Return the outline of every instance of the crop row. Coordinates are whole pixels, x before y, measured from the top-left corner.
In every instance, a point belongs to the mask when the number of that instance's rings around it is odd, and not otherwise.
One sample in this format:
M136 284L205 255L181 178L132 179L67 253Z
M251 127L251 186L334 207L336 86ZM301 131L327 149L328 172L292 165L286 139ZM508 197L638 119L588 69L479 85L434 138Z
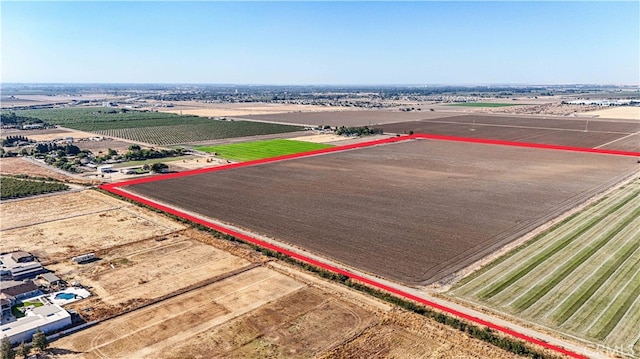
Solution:
M207 123L149 127L94 130L91 131L107 136L116 137L138 142L161 145L181 144L201 141L279 133L298 131L300 128L295 126L241 121L228 122L220 121L216 121Z
M60 183L18 179L17 178L2 176L4 177L0 177L0 185L1 199L5 199L26 197L41 194L65 190L69 188L67 185Z
M547 326L551 326L595 342L615 345L634 346L638 340L637 332L628 327L637 325L630 318L637 317L638 301L640 294L640 262L636 258L640 244L639 228L640 224L640 181L636 180L623 189L544 234L532 244L492 266L452 290L451 294L498 310L508 312Z

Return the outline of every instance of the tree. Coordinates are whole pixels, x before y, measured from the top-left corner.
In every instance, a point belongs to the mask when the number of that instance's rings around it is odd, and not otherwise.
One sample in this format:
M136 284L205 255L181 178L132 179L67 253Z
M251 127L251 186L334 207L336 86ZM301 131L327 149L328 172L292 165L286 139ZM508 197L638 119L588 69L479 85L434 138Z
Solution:
M49 344L45 334L39 329L33 334L32 341L33 347L40 350L41 351L45 351Z
M8 337L4 336L2 339L0 347L0 353L1 359L14 359L17 353L13 350L11 342L9 341Z
M163 163L154 163L151 167L151 169L152 171L157 173L162 172L167 169L168 169L168 165L167 165Z
M128 147L129 151L140 151L141 149L140 145L134 144L133 144Z
M26 358L28 357L30 352L31 352L31 347L28 345L23 341L22 341L20 345L18 347L16 351L18 355L23 356L21 357Z

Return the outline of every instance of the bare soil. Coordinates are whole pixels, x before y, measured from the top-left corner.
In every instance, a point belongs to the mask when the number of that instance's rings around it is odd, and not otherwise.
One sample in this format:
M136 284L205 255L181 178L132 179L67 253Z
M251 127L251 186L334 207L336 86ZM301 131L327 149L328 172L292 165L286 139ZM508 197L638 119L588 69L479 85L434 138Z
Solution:
M503 246L630 175L637 169L636 159L628 157L441 141L420 140L247 167L130 186L128 190L159 201L295 245L373 274L412 285L425 285L441 280Z
M614 107L603 109L600 106L597 110L581 113L581 115L590 116L594 116L604 118L625 119L636 120L640 120L640 107L634 106L621 106L619 107Z
M248 262L229 253L198 242L181 232L175 232L168 235L99 251L95 254L101 259L95 262L79 265L69 261L61 262L48 267L68 281L77 281L88 287L99 297L100 301L108 305L120 305L134 299L154 299L173 292L178 288L187 287L212 277L226 273L248 264ZM78 309L94 306L85 300Z
M611 120L587 118L565 118L515 117L476 115L465 115L440 119L426 120L389 124L380 126L385 132L398 133L406 133L410 132L465 137L503 140L590 148L603 147L610 149L633 151L640 151L640 122L628 120Z
M0 213L2 213L2 250L21 249L34 253L43 262L55 262L68 259L75 256L174 232L185 227L166 217L117 200L91 190L86 190L81 192L69 193L0 204Z
M81 179L64 174L62 171L54 171L53 169L38 165L21 157L14 157L10 158L0 158L0 175L26 175L34 177L38 177L51 178L69 183L92 184L98 184L98 181Z
M237 117L248 120L296 124L311 126L327 125L332 126L345 126L349 127L360 126L377 126L383 124L427 119L442 118L453 116L459 116L460 112L443 112L437 111L433 112L423 109L423 111L406 112L395 110L365 110L343 111L317 112L295 113L270 114L264 115L240 116Z

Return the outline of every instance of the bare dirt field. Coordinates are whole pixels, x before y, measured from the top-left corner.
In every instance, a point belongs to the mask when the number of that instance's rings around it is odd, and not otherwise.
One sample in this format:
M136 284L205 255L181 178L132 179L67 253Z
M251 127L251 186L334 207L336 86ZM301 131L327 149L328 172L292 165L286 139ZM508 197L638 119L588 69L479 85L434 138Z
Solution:
M185 101L183 102L175 102L173 108L160 108L159 111L188 115L186 114L207 117L223 117L230 116L239 117L251 115L272 114L298 112L320 112L340 110L344 111L348 111L352 108L346 107L345 108L308 105L286 104L252 103L226 103L210 104L192 101Z
M63 128L51 128L47 129L23 130L2 130L2 136L17 135L25 136L32 140L39 141L51 141L57 139L64 139L68 137L73 137L74 139L95 137L96 135L92 133Z
M148 358L301 358L318 357L329 358L364 357L368 358L429 356L433 358L472 357L512 358L516 356L468 337L460 332L432 322L420 316L396 310L385 304L368 305L371 299L360 301L360 295L340 287L340 296L331 290L335 285L316 279L307 284L268 268L260 267L251 270L148 307L105 322L52 343L55 358L108 358L123 357Z
M515 117L476 115L465 115L440 119L426 120L389 124L380 126L385 132L398 133L407 133L411 131L421 133L525 142L591 148L602 148L629 151L640 151L640 125L639 121L623 120L587 119L565 118Z
M0 174L5 175L26 175L36 177L48 177L63 181L67 181L71 180L78 183L78 179L72 179L71 177L43 166L38 165L21 157L13 157L11 158L0 158Z
M628 157L428 140L419 140L336 153L129 186L128 190L156 200L298 246L370 273L412 285L429 284L443 279L633 173L637 168L636 158Z
M108 306L117 306L133 300L154 299L170 293L179 288L190 286L210 278L227 273L249 264L248 261L192 239L187 232L180 231L147 240L97 251L98 261L85 264L80 266L70 261L61 262L48 267L68 281L77 281L90 288L99 298L81 302L75 307L80 310L89 307L96 308L98 304L104 303Z
M32 252L44 262L52 262L68 259L74 256L144 239L168 234L185 227L159 214L143 210L136 206L90 190L70 193L11 202L0 203L2 248L3 250L20 249Z
M250 311L299 289L305 285L284 275L262 267L258 267L212 284L172 298L162 302L105 322L74 335L55 342L55 347L77 352L87 352L84 356L90 358L111 357L156 357L163 352L165 346L173 347L193 335L223 323L232 318Z
M580 115L591 116L595 116L603 118L622 119L636 120L640 120L640 107L624 106L614 107L603 109L599 109L594 111L584 112L580 113Z
M325 112L291 113L246 116L236 116L242 119L260 121L283 123L311 126L327 125L332 126L345 126L349 127L360 126L370 126L391 123L428 119L443 118L451 116L459 116L460 112L444 112L436 111L432 112L428 110L409 112L386 110L369 110L335 111Z
M3 108L11 108L15 107L54 104L67 104L73 101L84 101L88 100L95 101L103 101L116 99L120 97L107 94L85 94L81 95L26 95L4 96L0 99L2 109Z

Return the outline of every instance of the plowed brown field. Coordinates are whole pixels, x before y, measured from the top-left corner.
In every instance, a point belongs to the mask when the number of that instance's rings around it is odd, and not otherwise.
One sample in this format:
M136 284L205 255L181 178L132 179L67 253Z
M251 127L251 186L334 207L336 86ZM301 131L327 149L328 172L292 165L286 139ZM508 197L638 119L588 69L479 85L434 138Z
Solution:
M637 167L636 158L606 155L429 140L419 140L217 172L129 186L128 190L156 200L293 244L367 272L412 285L438 282L631 174Z
M640 151L640 122L631 120L612 120L587 118L527 117L517 117L474 115L459 116L436 119L423 119L415 121L389 124L378 126L386 132L397 133L408 133L408 132L479 138L580 147L591 148L602 148L627 151Z

